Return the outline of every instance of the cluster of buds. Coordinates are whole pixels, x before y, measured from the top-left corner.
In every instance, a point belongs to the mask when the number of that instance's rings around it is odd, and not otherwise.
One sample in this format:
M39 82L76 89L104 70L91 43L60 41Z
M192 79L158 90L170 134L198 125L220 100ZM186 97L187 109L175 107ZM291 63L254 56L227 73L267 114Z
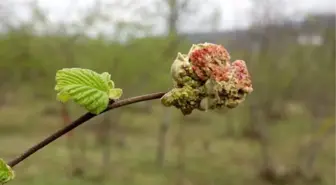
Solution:
M171 73L174 83L174 88L163 96L161 99L162 104L168 107L173 106L181 110L181 112L185 115L191 114L194 109L203 111L225 107L230 108L234 108L244 101L247 95L253 91L251 78L244 61L242 60L237 60L233 62L230 62L230 56L226 49L223 46L209 43L203 43L201 44L193 45L187 55L179 53L176 58L171 67Z

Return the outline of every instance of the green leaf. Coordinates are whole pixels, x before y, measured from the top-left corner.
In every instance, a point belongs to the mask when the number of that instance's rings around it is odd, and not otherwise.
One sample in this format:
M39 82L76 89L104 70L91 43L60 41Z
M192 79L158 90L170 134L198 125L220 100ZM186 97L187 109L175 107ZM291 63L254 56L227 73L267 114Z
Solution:
M78 104L86 108L90 112L95 114L99 114L107 108L110 99L118 99L122 94L122 90L118 88L114 88L114 82L110 79L111 75L106 72L99 74L93 71L88 69L76 68L66 68L61 70L57 71L56 76L56 83L55 90L58 92L57 97L58 100L64 103L71 99Z
M10 166L6 164L6 162L2 159L0 157L0 183L3 184L4 184L14 179L15 175L14 171L12 170Z
M114 83L111 79L110 81L111 75L109 73L105 72L100 75L107 81L110 88L114 88Z
M112 99L119 99L121 96L123 92L122 89L118 88L114 88L116 89L110 89L109 94L109 98Z

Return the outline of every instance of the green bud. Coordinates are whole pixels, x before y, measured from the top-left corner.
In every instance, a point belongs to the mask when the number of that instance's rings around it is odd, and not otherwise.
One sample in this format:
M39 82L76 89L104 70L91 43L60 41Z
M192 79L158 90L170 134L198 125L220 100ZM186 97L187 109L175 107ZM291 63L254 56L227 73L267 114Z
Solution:
M4 184L10 181L10 180L14 179L15 175L15 172L12 170L10 166L6 164L6 162L2 159L0 157L0 183L3 184Z

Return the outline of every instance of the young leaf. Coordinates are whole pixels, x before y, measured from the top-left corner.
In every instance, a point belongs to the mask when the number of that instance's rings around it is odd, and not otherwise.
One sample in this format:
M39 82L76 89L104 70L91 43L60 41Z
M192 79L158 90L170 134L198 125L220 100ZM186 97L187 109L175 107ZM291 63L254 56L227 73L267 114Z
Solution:
M90 112L96 114L100 113L107 108L109 99L118 99L122 94L122 90L118 88L114 89L114 82L110 79L111 75L106 72L99 74L93 71L88 69L74 68L67 68L57 71L56 76L56 83L55 90L58 91L57 98L60 101L64 103L71 99L78 104L86 108Z
M0 158L0 184L4 184L13 179L14 179L15 175L14 171L12 170L10 166L8 166L4 160Z
M121 96L123 92L122 89L118 88L114 88L116 89L110 89L109 94L109 98L112 99L119 99Z

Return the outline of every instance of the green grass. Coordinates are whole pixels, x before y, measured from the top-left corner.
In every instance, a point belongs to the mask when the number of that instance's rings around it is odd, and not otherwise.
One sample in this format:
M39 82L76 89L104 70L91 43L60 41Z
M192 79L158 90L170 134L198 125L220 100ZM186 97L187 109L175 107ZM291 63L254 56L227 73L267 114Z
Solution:
M69 154L65 137L61 138L32 156L27 160L15 167L16 177L10 184L15 185L80 185L102 184L117 185L169 185L176 184L179 174L177 167L178 146L180 142L175 140L179 126L180 117L175 110L174 117L167 138L167 148L166 159L164 168L158 168L155 163L155 155L157 143L157 135L160 122L166 109L156 105L151 114L129 113L123 108L118 112L121 113L119 135L125 136L125 148L117 147L112 141L111 148L111 163L108 169L108 177L104 182L98 180L102 170L101 157L102 147L95 142L96 128L102 119L99 117L82 126L76 130L76 139L80 141L85 138L87 143L86 150L86 158L81 155L77 155L77 162L85 166L85 178L76 178L71 176L71 165L69 161ZM185 163L186 167L183 177L184 185L242 185L249 184L253 185L266 184L257 175L261 163L259 145L254 141L238 137L222 137L225 132L226 124L237 124L235 130L240 131L244 125L239 117L230 121L225 118L236 113L241 110L234 110L223 115L207 113L196 113L195 117L202 117L200 123L187 123L184 135L186 148L185 155ZM57 109L59 104L55 103L35 102L31 105L18 101L0 108L0 146L1 144L0 156L8 161L25 150L32 145L63 125L60 115L45 115L43 110L47 107ZM309 118L299 116L271 126L271 150L274 161L277 165L283 165L290 168L296 161L297 150L309 133ZM318 171L323 177L323 185L330 185L335 184L334 174L335 160L334 135L331 135L325 144L316 162ZM210 141L209 151L204 150L203 141ZM83 110L79 109L72 114L73 118L78 117Z

